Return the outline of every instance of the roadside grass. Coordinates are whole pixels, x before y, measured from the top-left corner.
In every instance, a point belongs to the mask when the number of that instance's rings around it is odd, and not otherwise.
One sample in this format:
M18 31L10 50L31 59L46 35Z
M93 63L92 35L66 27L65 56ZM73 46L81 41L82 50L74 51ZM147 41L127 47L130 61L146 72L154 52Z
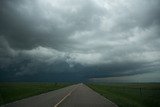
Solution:
M70 84L54 83L0 83L0 105L1 105L11 102L22 99L28 97L36 95L47 92L58 89L62 88L69 85Z
M150 83L138 84L134 83L132 84L107 84L103 85L95 84L88 84L88 86L102 95L108 99L112 101L118 105L120 107L160 107L160 84L156 83L152 84Z

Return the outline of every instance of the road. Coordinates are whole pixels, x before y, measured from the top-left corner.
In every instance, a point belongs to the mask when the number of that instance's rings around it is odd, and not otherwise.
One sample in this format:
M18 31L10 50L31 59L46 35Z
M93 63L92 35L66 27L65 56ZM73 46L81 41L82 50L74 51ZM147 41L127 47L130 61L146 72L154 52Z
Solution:
M83 84L76 84L78 85L74 85L57 90L42 94L32 97L24 99L11 103L1 106L2 107L117 107L117 105L108 100L91 89L85 85Z

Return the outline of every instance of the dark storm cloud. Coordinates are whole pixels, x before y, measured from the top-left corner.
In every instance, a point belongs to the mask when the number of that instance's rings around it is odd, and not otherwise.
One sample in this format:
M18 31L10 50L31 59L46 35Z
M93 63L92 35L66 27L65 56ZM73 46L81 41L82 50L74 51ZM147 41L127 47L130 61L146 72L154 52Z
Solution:
M4 1L1 11L1 31L6 37L12 46L12 47L25 49L33 48L40 45L49 46L55 48L63 48L67 45L73 45L69 43L74 41L72 41L68 40L68 36L69 36L76 31L81 31L91 29L96 26L95 22L92 23L91 19L96 12L96 16L102 14L103 10L90 1L83 3L83 5L77 4L81 2L80 1L68 3L68 5L62 7L58 7L66 3L64 2L66 1L60 1L59 5L57 2L59 1L53 1L53 3L49 4L50 1L46 3L43 3L43 1L32 1L28 0L18 1L20 0L13 1L7 0L9 1ZM79 8L78 13L73 11L77 11L73 9ZM73 8L69 7L73 5ZM94 5L90 5L90 3L92 4ZM56 5L57 3L57 6L53 6Z
M27 78L34 78L34 74L40 79L43 74L46 76L43 80L49 78L53 78L56 80L63 78L64 80L71 79L86 80L90 78L118 76L152 73L159 72L160 60L160 47L159 49L160 41L160 1L158 0L108 0L41 0L37 0L33 1L29 0L1 0L0 3L0 65L1 81L16 78L27 80ZM74 74L76 78L71 78Z

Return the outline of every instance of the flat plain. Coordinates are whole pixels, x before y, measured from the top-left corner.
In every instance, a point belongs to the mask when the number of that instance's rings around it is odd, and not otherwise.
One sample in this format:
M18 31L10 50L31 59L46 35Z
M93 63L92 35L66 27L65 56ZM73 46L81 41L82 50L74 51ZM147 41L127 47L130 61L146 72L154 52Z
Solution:
M38 95L37 95L30 97L10 103L0 106L3 107L118 107L116 104L110 101L104 97L94 91L85 85L86 84L80 83L82 84L69 85L71 86L66 87L56 90L48 92Z
M101 84L96 83L92 84L87 84L89 87L95 91L111 101L120 107L159 107L160 105L160 83L129 83L105 84ZM56 89L59 89L66 90L66 88L65 89L63 88L72 84L56 83L0 83L0 105L6 104L9 103L26 98L32 97L30 96L35 96L40 94L49 92L51 100L51 104L53 104L53 100L52 98L55 94L60 93L61 93L59 98L56 102L59 100L75 87L75 86L68 88L67 89L69 91L65 91L64 90L64 94L62 93L63 91L59 91ZM81 93L88 93L89 89L84 85L78 85L79 88L76 89L69 98L65 99L61 105L65 105L64 106L68 105L72 106L74 105L76 101L75 99L79 99L77 101L81 101L81 99L85 99L83 97L91 99L92 94L78 94ZM49 91L53 91L56 90L58 91L52 92ZM90 92L92 93L92 91L89 91Z
M117 83L119 84L88 84L88 86L108 99L114 102L115 103L120 107L160 107L160 83L133 83L128 84L122 83L124 84Z
M0 105L1 105L12 102L18 100L29 97L43 93L44 93L55 90L68 86L70 84L58 83L28 83L30 82L26 83L22 83L22 82L20 83L0 83Z

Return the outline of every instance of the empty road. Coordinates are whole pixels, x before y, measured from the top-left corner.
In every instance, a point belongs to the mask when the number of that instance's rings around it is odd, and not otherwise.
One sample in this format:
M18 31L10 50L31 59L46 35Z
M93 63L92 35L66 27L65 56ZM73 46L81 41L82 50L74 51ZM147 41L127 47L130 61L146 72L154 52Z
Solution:
M108 100L91 89L85 85L83 84L76 84L78 85L73 85L68 87L57 90L42 94L32 97L24 99L11 103L1 106L2 107L117 107L117 105Z

